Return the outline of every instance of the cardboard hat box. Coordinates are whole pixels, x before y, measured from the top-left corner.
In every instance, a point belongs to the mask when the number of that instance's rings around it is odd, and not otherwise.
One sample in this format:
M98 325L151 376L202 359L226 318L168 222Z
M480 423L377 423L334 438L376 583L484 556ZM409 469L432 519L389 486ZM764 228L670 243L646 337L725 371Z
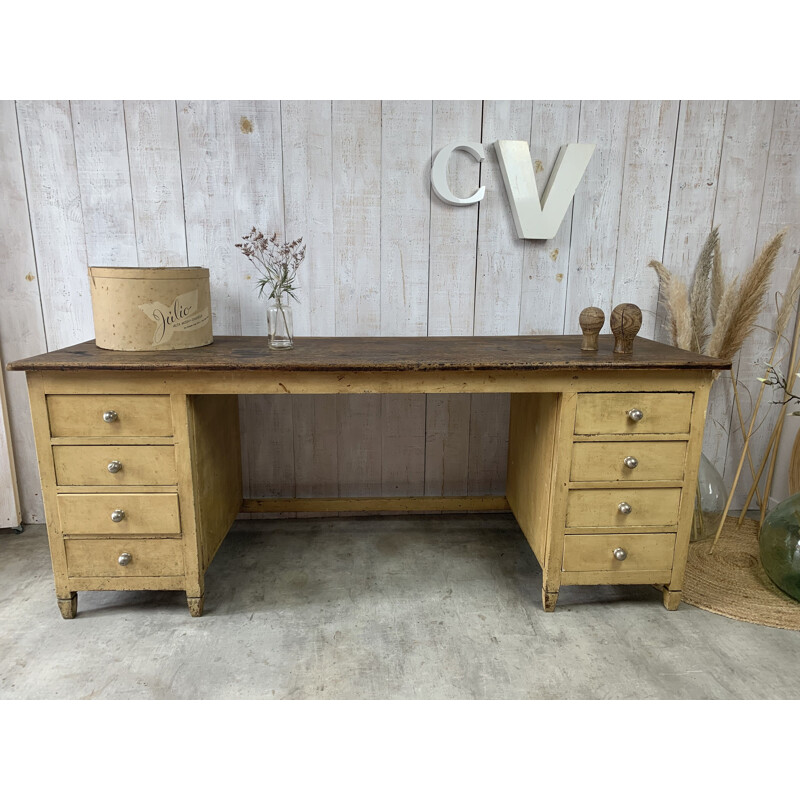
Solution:
M184 268L90 267L89 272L96 342L98 347L111 350L138 351L171 350L197 347L213 343L208 269L195 267Z

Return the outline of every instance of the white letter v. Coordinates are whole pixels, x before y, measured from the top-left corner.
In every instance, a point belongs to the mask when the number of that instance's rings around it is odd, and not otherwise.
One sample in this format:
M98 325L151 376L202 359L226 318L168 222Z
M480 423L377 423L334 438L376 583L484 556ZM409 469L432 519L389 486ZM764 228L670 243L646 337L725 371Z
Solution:
M506 188L518 236L523 239L551 239L556 235L595 148L595 144L570 144L562 147L540 202L530 150L527 142L499 140L494 144Z

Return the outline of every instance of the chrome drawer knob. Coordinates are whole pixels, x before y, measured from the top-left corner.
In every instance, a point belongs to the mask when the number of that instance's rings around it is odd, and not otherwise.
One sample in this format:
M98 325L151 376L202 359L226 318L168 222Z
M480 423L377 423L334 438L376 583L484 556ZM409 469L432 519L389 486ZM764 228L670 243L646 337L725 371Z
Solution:
M627 411L627 416L634 422L640 422L643 418L643 413L640 409L634 408Z
M113 460L108 464L107 468L110 473L116 473L122 470L123 466L121 462L117 460Z
M616 560L623 561L627 558L627 554L626 550L621 547L618 547L613 550L613 554Z
M118 563L122 566L126 566L130 564L132 560L132 555L124 551L118 558Z
M106 423L110 423L114 422L118 420L118 416L117 412L113 410L110 410L103 413L103 419Z
M120 509L115 509L111 514L111 520L116 523L121 522L125 518L125 514L124 510Z
M623 502L618 505L619 512L626 515L631 513L632 508L627 502Z
M636 468L639 463L635 457L629 456L624 459L623 463L627 468L632 470Z

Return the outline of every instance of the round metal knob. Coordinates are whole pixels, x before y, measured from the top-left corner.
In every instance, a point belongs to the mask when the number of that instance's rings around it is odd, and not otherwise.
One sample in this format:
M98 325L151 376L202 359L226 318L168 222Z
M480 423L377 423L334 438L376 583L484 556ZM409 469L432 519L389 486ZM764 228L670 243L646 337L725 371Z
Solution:
M111 520L116 523L121 522L125 518L125 514L124 510L120 509L115 509L111 514Z
M619 512L626 515L631 513L632 508L627 502L623 502L618 505Z
M624 561L627 557L627 551L621 547L616 547L613 551L614 558L620 561Z
M640 422L643 418L643 413L640 409L634 408L627 412L628 417L634 422Z
M132 555L124 551L118 558L118 563L122 566L126 566L131 563L132 559Z
M108 464L107 468L110 473L116 473L122 470L123 466L121 462L117 460L113 460Z
M110 410L103 413L103 419L106 423L110 423L114 422L118 420L118 416L117 412L113 410Z
M623 462L626 467L631 470L635 469L638 465L638 461L635 457L629 456L624 458Z

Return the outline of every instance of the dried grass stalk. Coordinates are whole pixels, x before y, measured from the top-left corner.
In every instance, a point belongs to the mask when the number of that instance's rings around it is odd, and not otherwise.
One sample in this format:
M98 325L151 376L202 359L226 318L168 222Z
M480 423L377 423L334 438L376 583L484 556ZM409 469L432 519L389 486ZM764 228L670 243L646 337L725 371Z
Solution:
M745 340L754 328L762 308L775 260L781 247L786 231L783 230L770 240L745 274L737 290L733 312L724 327L724 332L718 339L719 352L713 353L709 343L709 354L725 359L730 359L740 350ZM716 323L712 341L717 333L717 328L722 327L722 307L728 294L727 290L719 309L719 317Z
M737 275L731 282L722 295L717 311L716 320L706 351L707 355L719 357L723 341L737 307L739 294L739 279Z
M660 262L652 260L649 265L657 272L660 282L660 287L663 294L671 332L672 344L681 349L692 350L693 342L695 338L689 299L689 292L685 281L672 273Z
M715 250L719 245L718 227L711 230L705 242L697 262L689 302L692 321L693 333L692 349L696 352L702 352L708 340L707 321L712 281L712 271Z
M790 276L786 291L782 297L780 307L776 321L776 334L779 339L788 326L793 313L796 309L796 305L800 291L800 257L798 260Z
M721 248L718 236L714 248L711 276L710 307L712 323L716 322L720 305L725 291L725 281L722 267L721 252Z

